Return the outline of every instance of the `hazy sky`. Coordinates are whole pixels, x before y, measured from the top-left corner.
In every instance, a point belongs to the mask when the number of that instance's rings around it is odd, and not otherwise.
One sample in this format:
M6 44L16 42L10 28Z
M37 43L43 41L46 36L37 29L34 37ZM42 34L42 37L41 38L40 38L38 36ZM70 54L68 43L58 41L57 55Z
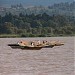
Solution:
M12 4L20 4L20 3L24 5L25 6L30 6L37 5L35 6L40 5L46 6L51 5L55 3L66 2L73 2L75 0L0 0L0 6L10 6Z

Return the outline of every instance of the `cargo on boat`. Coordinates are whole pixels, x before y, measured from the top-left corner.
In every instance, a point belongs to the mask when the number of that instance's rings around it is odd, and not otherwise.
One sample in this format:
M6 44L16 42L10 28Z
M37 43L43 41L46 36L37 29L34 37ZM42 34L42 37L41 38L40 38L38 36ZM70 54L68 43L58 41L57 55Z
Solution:
M45 41L41 41L37 40L39 41L21 41L16 44L8 44L8 46L12 47L10 48L14 48L27 49L38 50L42 48L53 48L55 46L60 46L65 44L63 43L62 43L59 41L49 41L51 42Z

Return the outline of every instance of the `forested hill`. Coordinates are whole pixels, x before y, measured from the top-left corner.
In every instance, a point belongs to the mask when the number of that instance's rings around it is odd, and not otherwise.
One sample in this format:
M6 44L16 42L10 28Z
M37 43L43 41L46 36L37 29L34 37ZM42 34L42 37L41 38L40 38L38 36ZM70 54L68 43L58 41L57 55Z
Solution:
M22 36L22 37L31 36L57 36L57 35L61 36L70 35L74 35L75 33L75 18L70 16L57 15L53 15L51 16L45 13L43 14L33 15L35 14L27 15L19 14L19 16L17 15L13 15L10 13L8 14L6 14L6 15L2 17L0 15L0 34L18 34Z
M67 3L62 3L56 4L49 6L35 6L29 7L25 7L21 4L13 5L12 4L10 8L4 8L6 7L0 8L0 13L1 15L5 15L5 14L10 12L11 13L14 15L19 15L21 13L25 15L26 14L30 15L30 14L34 13L35 15L40 14L47 13L49 15L54 15L52 14L59 15L57 14L63 15L67 15L74 16L75 12L75 1L71 3L65 2Z
M75 14L74 16L75 10L75 2L71 3L65 3L55 4L52 6L45 7L39 6L41 7L35 7L27 8L25 9L21 4L16 6L11 6L11 8L3 9L0 11L1 14L1 11L3 15L0 16L0 34L14 34L24 37L40 36L38 37L43 36L62 36L71 35L75 35Z

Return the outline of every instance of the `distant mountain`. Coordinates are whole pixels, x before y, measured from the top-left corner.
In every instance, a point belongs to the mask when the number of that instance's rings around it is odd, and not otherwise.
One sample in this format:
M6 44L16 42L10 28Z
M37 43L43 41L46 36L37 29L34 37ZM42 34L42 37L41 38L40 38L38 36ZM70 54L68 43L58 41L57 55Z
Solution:
M30 15L30 14L34 13L35 15L40 14L47 13L49 15L60 15L58 14L62 15L71 16L75 16L75 2L70 3L68 2L64 2L66 3L53 4L55 5L47 6L37 6L25 7L27 8L23 7L23 5L22 4L16 5L11 5L11 7L9 8L5 8L1 7L0 10L0 15L5 15L7 13L11 13L15 15L19 15L21 13L25 15L26 14Z
M25 6L40 6L38 5L46 6L53 5L55 3L65 2L69 2L69 3L73 1L74 0L0 0L0 5L3 6L9 7L11 5L16 4L20 4L20 3Z

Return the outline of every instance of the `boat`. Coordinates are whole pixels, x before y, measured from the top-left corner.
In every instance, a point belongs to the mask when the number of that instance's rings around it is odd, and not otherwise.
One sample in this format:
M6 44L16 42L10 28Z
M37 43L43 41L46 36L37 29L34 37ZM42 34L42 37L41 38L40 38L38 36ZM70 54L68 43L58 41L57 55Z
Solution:
M62 43L59 41L51 41L49 42L45 41L47 42L42 42L42 43L39 41L40 42L36 41L31 41L27 42L25 41L21 41L16 44L8 44L8 46L10 46L12 48L16 48L25 49L38 50L42 49L43 48L53 48L55 46L60 46L65 44L63 43Z
M39 46L20 46L21 49L27 49L31 50L29 49L34 50L39 50L43 48L42 46L37 47Z
M17 44L9 44L7 45L14 49L16 48L20 48L21 47Z
M23 49L28 49L35 50L39 50L44 47L42 46L29 46L31 45L27 46L23 46L18 44L9 44L7 45L14 49L20 49L18 48Z

